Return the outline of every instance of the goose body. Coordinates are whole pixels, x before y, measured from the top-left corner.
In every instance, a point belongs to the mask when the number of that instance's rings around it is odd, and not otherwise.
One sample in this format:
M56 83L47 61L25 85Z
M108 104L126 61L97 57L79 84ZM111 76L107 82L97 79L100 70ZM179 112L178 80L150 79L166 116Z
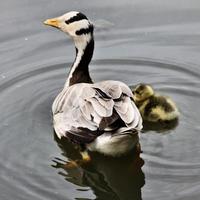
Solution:
M60 17L46 20L44 23L48 25L53 26L61 30L71 36L74 41L76 50L76 57L71 69L67 80L63 89L54 101L52 106L54 130L59 138L66 137L71 141L82 146L91 151L97 151L104 154L112 156L118 156L126 153L132 149L138 142L138 134L142 128L142 119L136 106L131 99L132 95L132 92L127 85L119 81L108 80L96 83L93 83L89 73L88 66L92 57L94 47L93 30L93 26L86 16L78 12L72 11Z
M164 96L154 92L153 88L150 85L146 84L138 84L133 91L133 98L140 112L143 119L143 120L151 122L165 122L174 120L178 119L179 115L179 112L177 107L170 97Z

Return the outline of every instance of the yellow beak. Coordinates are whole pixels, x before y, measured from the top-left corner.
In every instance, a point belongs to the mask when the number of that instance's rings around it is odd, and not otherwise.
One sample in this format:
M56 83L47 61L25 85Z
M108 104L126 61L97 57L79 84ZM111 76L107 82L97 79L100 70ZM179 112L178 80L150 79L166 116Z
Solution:
M54 26L52 27L57 27L58 29L59 25L59 22L57 18L51 18L53 19L48 19L42 23L46 24L44 25Z

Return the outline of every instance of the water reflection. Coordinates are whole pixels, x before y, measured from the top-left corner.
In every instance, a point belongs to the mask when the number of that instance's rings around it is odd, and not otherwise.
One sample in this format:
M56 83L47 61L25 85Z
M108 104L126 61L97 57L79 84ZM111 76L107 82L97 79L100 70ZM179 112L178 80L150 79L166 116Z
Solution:
M167 134L165 133L170 133L169 131L174 129L178 126L179 122L179 120L177 119L175 119L170 121L166 121L160 122L162 121L157 122L153 122L145 121L143 123L143 132L154 131L158 133L162 133Z
M34 1L26 0L7 0L1 1L0 12L1 19L0 48L1 53L0 68L0 108L1 112L0 121L0 165L1 169L0 182L0 199L7 200L13 199L28 200L40 199L45 200L55 199L64 200L80 197L94 200L94 196L88 186L94 191L97 199L109 200L116 199L141 199L141 186L142 188L142 200L156 200L199 199L200 193L200 165L199 161L200 149L199 101L200 97L200 58L199 54L200 48L200 8L198 0L183 1L179 0L169 1L137 0L118 1L120 0L102 1L77 1L63 0L59 1L51 0ZM90 66L91 76L96 81L115 79L125 82L130 85L146 82L153 85L157 91L172 98L180 109L181 113L178 125L175 130L165 131L160 130L148 131L154 126L144 126L146 134L141 134L140 141L144 152L143 157L145 164L142 169L145 174L145 184L144 188L144 175L139 164L132 165L133 154L127 159L110 160L98 155L93 156L93 162L88 166L72 170L63 169L63 164L60 160L59 170L48 166L52 158L60 154L60 150L52 139L51 108L53 100L63 86L68 71L74 55L74 50L70 39L65 36L43 26L42 21L48 17L58 15L74 9L81 11L88 15L97 26L95 33L96 45L94 59ZM66 143L66 148L62 151L66 159L79 159L79 153ZM128 166L132 166L132 172L128 171ZM77 187L83 190L73 192ZM163 132L160 135L154 132Z
M127 200L131 199L140 200L142 199L141 190L145 183L145 178L144 174L141 169L145 162L141 159L139 154L134 151L128 155L122 158L113 158L104 156L97 153L91 153L92 162L88 164L81 167L70 169L65 167L65 161L58 159L54 160L55 164L52 166L59 169L58 175L59 174L62 176L68 181L79 186L83 187L90 187L96 196L97 200L113 199L114 200ZM80 158L78 151L71 143L64 139L60 141L56 139L59 146L62 150L64 156L65 156L69 159L75 160Z

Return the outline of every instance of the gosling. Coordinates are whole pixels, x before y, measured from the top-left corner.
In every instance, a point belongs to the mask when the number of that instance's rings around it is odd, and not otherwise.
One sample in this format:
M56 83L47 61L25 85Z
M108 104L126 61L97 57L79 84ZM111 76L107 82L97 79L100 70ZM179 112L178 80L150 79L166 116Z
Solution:
M150 85L146 84L140 84L135 87L136 88L132 91L133 93L133 98L135 102L135 103L139 110L144 121L155 122L170 122L178 119L179 115L180 115L178 109L176 105L170 98L166 96L162 96L154 92L153 88Z

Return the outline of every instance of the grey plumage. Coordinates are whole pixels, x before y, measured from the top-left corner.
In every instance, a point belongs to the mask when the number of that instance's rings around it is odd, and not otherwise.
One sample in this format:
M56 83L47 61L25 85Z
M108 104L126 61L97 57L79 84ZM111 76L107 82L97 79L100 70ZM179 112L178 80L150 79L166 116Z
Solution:
M112 128L113 123L118 120L122 123L122 121L127 129L134 129L139 131L142 127L142 121L138 110L134 104L131 100L132 93L130 89L123 83L118 81L105 81L97 83L92 84L82 83L76 84L72 86L64 88L63 90L54 101L52 109L54 117L54 127L57 134L60 137L64 136L69 138L78 131L80 135L80 138L77 137L75 143L88 143L92 141L101 134L103 134L106 129L109 129L109 132L116 130L116 126ZM120 124L117 128L121 128ZM92 137L90 136L92 131Z

